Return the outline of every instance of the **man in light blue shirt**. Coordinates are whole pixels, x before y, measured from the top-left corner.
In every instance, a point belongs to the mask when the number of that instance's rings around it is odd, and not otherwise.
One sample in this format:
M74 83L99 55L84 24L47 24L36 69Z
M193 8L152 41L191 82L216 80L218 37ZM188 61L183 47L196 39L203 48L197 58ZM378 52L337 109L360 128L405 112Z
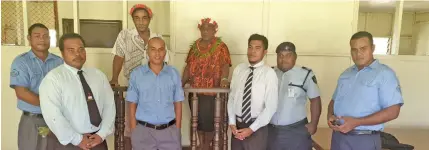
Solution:
M350 41L351 51L351 55L355 65L348 68L340 75L334 94L328 108L328 125L333 131L331 147L332 150L381 150L381 144L380 133L384 128L383 124L398 117L403 101L399 82L394 71L389 67L381 63L372 56L375 48L372 35L370 33L361 31L356 33L352 36Z
M297 57L295 44L289 42L283 42L276 48L277 58L277 65L274 69L277 75L279 81L278 104L277 110L270 122L269 131L268 150L312 150L312 141L311 136L316 132L321 110L321 99L316 77L312 70L308 68L295 65ZM309 124L307 118L307 109L306 105L309 98L310 102L311 120Z
M184 93L179 72L175 68L164 63L164 59L166 52L164 41L158 37L154 37L148 41L148 47L149 63L138 67L132 71L130 78L126 99L129 103L129 112L132 144L133 149L156 150L181 150L181 136L180 132L182 113L182 102L184 99Z
M16 57L12 63L10 75L10 87L14 89L18 100L17 105L18 109L22 110L23 114L20 120L18 132L18 148L21 150L38 150L46 148L46 138L39 134L38 129L48 129L41 113L39 97L39 85L46 74L51 70L62 64L63 60L59 56L49 53L50 41L49 30L45 25L37 23L29 27L28 31L29 35L27 37L31 46L31 50Z

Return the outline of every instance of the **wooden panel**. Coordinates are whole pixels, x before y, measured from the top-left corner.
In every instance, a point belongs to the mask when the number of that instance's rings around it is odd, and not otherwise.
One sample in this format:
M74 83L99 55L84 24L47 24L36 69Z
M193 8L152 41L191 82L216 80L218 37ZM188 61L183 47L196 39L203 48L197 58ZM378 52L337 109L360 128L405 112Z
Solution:
M366 27L366 17L367 13L359 13L358 22L358 31L364 31L366 30L365 25Z
M416 23L422 22L426 22L429 21L429 12L425 12L427 13L417 13L416 16Z
M412 37L402 37L400 38L399 53L397 54L402 55L414 55L414 51L412 47Z
M374 37L388 37L392 35L392 27L393 15L390 13L368 13L366 23L366 31L367 31L373 34Z
M122 21L120 20L87 20L81 19L80 22L80 34L85 40L86 47L96 47L109 48L113 48L114 44L119 33L122 29Z
M413 31L414 17L414 13L412 13L406 12L408 13L404 13L402 17L402 23L401 32L401 36L412 36ZM401 42L400 44L402 44Z

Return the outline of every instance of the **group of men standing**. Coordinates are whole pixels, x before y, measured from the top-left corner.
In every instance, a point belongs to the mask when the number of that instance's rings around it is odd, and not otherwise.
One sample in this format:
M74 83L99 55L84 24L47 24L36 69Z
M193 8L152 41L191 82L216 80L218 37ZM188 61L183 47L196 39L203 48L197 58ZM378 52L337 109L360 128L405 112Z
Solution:
M131 133L132 148L136 150L181 150L182 102L184 98L183 86L188 82L195 83L200 77L190 77L183 81L178 70L168 64L169 56L165 42L160 35L152 32L148 28L153 15L150 8L142 4L137 4L131 8L130 13L136 28L123 30L118 36L114 49L113 74L110 83L104 73L97 69L84 67L86 60L85 40L79 35L74 33L63 35L58 42L62 58L49 52L50 39L48 28L42 24L34 24L28 30L31 50L16 57L12 64L10 75L10 87L14 89L18 100L18 108L23 111L19 125L18 138L18 146L20 150L67 150L80 149L103 150L107 149L105 138L113 132L116 113L111 85L118 85L119 74L123 69L125 77L129 80L126 98L128 102L128 123ZM295 65L297 57L295 44L288 42L281 43L276 49L278 66L273 68L265 64L263 60L268 48L268 39L262 35L252 34L248 40L247 58L248 62L239 64L233 71L228 100L228 112L229 126L232 132L231 146L232 150L310 150L312 146L311 135L316 133L322 108L320 94L315 73L309 68ZM398 117L400 107L403 103L399 82L393 70L373 58L374 47L372 36L369 32L358 32L350 39L351 55L355 64L343 72L338 80L337 86L329 105L327 118L329 127L333 129L332 150L381 150L379 133L383 128L383 124ZM206 18L199 26L202 36L191 50L196 57L192 59L206 59L216 52L216 46L221 45L216 63L206 62L213 66L220 65L217 69L221 70L214 85L226 87L229 72L226 72L231 64L227 47L219 38L214 38L218 24ZM310 99L311 119L307 120L306 105L307 99ZM186 68L185 74L191 76L190 69ZM229 59L219 59L220 55ZM207 139L211 140L211 134Z

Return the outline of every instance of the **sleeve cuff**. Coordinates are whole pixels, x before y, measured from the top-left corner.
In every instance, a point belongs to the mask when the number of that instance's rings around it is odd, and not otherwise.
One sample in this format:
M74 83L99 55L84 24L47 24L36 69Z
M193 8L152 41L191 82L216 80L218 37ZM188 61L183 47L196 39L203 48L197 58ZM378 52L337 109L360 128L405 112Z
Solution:
M105 133L104 133L100 131L95 134L99 135L101 137L102 141L104 141L106 137Z
M236 125L236 120L235 116L231 116L233 117L229 117L229 125Z
M73 137L72 141L71 142L73 145L78 146L82 140L83 136L84 135L77 134L77 136Z
M254 132L256 132L260 127L254 122L255 123L251 124L249 128Z
M132 92L129 92L129 95L127 92L128 95L126 97L126 101L134 103L137 103L137 97L134 93L133 95Z

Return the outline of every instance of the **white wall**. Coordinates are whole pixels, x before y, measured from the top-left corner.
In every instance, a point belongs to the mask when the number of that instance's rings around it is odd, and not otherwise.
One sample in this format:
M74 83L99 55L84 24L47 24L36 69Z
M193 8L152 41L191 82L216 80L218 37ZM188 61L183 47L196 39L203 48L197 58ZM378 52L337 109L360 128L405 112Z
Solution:
M292 41L297 45L298 59L298 64L312 68L316 73L321 91L323 106L323 110L320 122L320 127L327 127L325 118L327 105L336 86L337 78L343 70L352 64L349 55L348 39L357 29L358 7L356 2L347 1L343 2L271 2L261 0L249 2L197 2L175 1L170 4L170 22L171 46L174 52L172 64L181 71L185 65L184 61L188 52L190 43L199 37L197 26L198 21L203 17L211 17L219 23L219 29L218 36L222 37L230 49L233 66L231 70L238 64L247 61L246 55L247 39L251 33L260 33L266 35L269 39L269 53L264 61L271 65L275 65L275 58L274 49L281 41ZM400 80L405 102L399 118L389 123L387 127L414 127L429 128L429 120L426 116L429 112L426 108L429 103L425 98L429 84L427 77L429 73L429 68L419 66L429 66L429 56L378 56L382 63L386 63L395 70ZM2 149L16 149L17 129L20 113L16 108L16 98L12 89L8 88L10 65L13 59L19 54L27 51L30 47L18 47L2 46L2 100ZM96 49L92 48L88 50L86 65L100 68L110 79L112 57L109 49ZM189 145L189 124L190 116L188 104L183 109L182 145ZM53 52L59 54L56 48ZM108 143L112 146L112 140ZM67 2L59 2L63 4Z

